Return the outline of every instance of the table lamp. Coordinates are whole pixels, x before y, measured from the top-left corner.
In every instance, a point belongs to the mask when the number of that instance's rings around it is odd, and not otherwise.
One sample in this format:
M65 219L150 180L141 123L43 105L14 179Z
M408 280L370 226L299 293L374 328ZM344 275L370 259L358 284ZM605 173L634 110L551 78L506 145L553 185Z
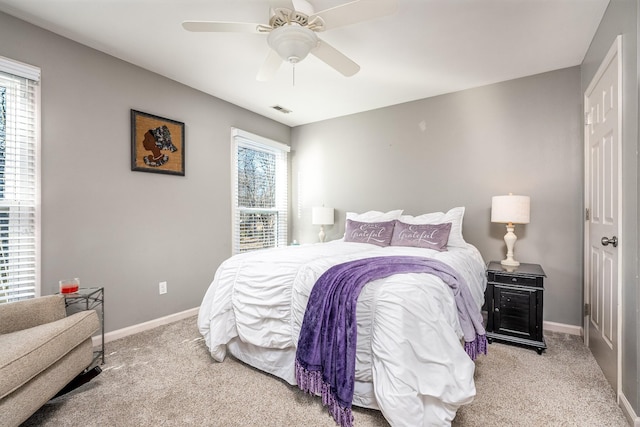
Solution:
M491 222L498 223L506 223L507 232L504 237L507 248L506 259L500 261L502 265L508 267L516 267L521 264L514 259L514 247L517 237L514 233L514 224L528 224L530 220L530 198L527 196L513 195L511 192L509 195L492 197L491 217Z
M329 207L312 207L312 225L320 225L320 229L319 236L320 242L324 242L325 238L324 225L334 225L334 209Z

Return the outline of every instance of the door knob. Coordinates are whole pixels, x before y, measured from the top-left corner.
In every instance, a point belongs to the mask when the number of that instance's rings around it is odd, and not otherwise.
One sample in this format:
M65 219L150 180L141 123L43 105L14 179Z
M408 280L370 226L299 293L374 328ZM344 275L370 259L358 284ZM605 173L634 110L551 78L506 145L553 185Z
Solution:
M611 237L613 238L602 237L601 242L602 245L605 246L612 244L613 247L617 247L618 243L618 240L616 236Z

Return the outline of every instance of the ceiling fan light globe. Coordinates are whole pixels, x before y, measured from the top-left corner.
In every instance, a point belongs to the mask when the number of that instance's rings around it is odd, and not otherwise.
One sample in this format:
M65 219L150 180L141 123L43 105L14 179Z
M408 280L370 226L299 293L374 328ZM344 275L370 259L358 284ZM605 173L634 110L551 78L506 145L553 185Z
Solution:
M318 43L318 37L312 30L295 24L291 24L276 28L270 32L267 39L270 47L285 61L292 63L301 62Z

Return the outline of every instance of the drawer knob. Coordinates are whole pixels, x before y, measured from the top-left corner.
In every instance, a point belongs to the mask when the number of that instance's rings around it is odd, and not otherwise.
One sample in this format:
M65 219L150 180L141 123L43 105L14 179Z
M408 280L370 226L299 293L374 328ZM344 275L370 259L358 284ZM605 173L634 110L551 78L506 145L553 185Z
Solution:
M517 282L517 277L516 279L515 277L511 279L513 283L514 282Z
M494 310L495 312L499 312L499 308L495 308Z

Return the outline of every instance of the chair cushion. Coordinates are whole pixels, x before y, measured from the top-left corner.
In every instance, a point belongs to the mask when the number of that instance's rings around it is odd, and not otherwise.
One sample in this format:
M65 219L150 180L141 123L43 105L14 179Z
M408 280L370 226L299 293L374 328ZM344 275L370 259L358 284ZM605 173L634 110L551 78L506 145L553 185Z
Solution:
M66 317L65 302L64 295L56 294L12 302L8 303L0 304L0 334L6 334L59 320Z
M98 317L94 309L77 313L59 320L12 333L0 335L0 399L4 397L24 384L54 363L93 334L99 327ZM82 371L85 367L78 368L78 373Z
M19 426L49 400L53 397L66 385L76 377L83 367L90 365L93 357L92 350L92 339L87 339L49 367L28 382L0 400L0 426Z

